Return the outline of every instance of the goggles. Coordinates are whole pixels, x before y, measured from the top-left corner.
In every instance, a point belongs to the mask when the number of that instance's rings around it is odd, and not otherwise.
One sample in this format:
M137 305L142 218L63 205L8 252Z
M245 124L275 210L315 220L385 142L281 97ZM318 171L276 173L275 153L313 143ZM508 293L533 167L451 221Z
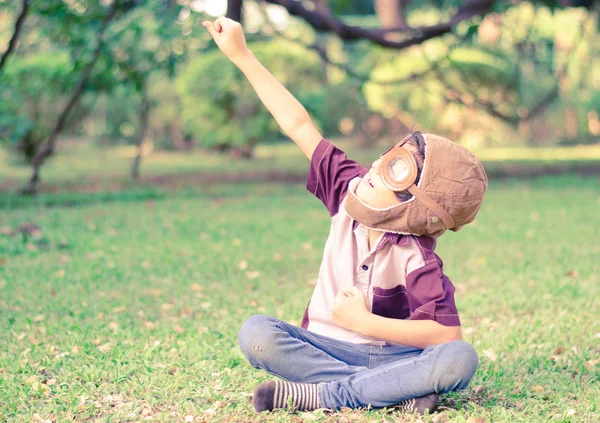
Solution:
M414 197L428 208L432 212L436 215L432 219L433 223L437 222L437 218L441 219L447 229L452 229L455 225L454 219L438 204L428 196L416 185L418 173L418 169L416 161L412 153L407 149L402 146L411 139L419 137L423 140L423 135L419 132L409 134L381 155L381 160L380 171L383 183L389 189L395 192L406 191L410 192Z

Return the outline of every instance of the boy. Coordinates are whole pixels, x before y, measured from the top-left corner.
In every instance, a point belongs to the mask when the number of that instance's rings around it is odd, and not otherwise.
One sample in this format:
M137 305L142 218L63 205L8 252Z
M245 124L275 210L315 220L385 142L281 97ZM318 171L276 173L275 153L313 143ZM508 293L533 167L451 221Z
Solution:
M284 131L311 161L307 189L324 202L331 215L331 226L317 283L300 328L269 316L253 315L243 325L239 334L240 345L251 364L283 379L262 383L254 389L253 406L257 412L289 407L301 410L396 406L410 412L432 412L441 393L466 388L478 365L478 358L472 346L462 340L460 323L454 301L454 286L443 273L442 261L434 252L437 237L449 229L456 230L475 219L487 187L487 178L480 162L465 149L435 135L410 133L382 155L369 169L363 168L323 138L313 124L306 110L258 61L247 47L241 25L226 18L219 18L214 22L203 23L223 53L244 73L262 101Z

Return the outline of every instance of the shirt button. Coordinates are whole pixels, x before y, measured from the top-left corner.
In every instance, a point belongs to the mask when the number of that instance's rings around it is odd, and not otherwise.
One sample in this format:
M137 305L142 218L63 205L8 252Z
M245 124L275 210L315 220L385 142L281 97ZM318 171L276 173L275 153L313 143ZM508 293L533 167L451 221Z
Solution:
M368 266L364 264L363 266L362 264L362 268L365 272L366 271L370 268Z

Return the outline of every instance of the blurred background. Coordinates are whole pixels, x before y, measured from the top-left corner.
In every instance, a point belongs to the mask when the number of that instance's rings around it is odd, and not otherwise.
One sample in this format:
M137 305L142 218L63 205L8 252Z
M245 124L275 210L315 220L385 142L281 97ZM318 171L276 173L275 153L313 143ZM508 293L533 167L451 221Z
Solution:
M224 14L243 23L250 47L269 70L303 103L324 135L355 154L359 160L369 164L376 153L411 128L439 133L479 153L492 174L556 173L567 168L586 173L595 172L600 155L600 69L597 1L587 0L504 1L496 0L272 0L0 0L0 191L34 193L43 190L116 188L138 178L142 183L159 184L183 174L220 175L233 160L241 171L278 170L303 174L305 167L242 75L221 53L200 23Z

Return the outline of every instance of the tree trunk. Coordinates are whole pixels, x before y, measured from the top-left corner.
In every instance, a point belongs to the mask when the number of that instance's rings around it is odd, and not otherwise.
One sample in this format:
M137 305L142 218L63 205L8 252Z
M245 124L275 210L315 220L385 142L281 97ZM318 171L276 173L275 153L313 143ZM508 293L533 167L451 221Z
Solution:
M147 96L145 82L142 86L141 92L140 119L140 132L136 141L136 151L137 153L132 165L132 170L131 175L133 179L138 179L140 173L139 171L143 153L143 146L147 134L149 113L150 107L150 102Z
M227 10L226 17L227 17L242 24L242 8L243 0L227 0Z
M181 151L186 150L188 146L183 137L181 133L180 123L177 118L172 121L168 127L168 131L170 136L171 141L177 150Z
M408 28L405 18L405 14L406 8L410 0L375 0L375 9L382 29L387 30ZM404 38L402 34L398 32L389 32L384 34L384 38L391 41L400 41Z
M79 100L93 68L100 54L101 49L104 43L103 36L110 22L114 17L116 13L119 0L114 0L108 13L105 17L98 32L96 47L90 60L84 69L79 79L67 104L60 114L57 122L49 137L48 142L40 148L32 163L33 170L32 175L27 185L22 191L22 193L31 195L36 194L40 175L40 168L45 161L54 151L58 137L62 130L69 114Z
M26 17L29 10L29 0L22 0L22 9L15 23L15 27L7 48L0 59L0 74L3 68L7 61L9 56L13 53L17 43L19 35Z

